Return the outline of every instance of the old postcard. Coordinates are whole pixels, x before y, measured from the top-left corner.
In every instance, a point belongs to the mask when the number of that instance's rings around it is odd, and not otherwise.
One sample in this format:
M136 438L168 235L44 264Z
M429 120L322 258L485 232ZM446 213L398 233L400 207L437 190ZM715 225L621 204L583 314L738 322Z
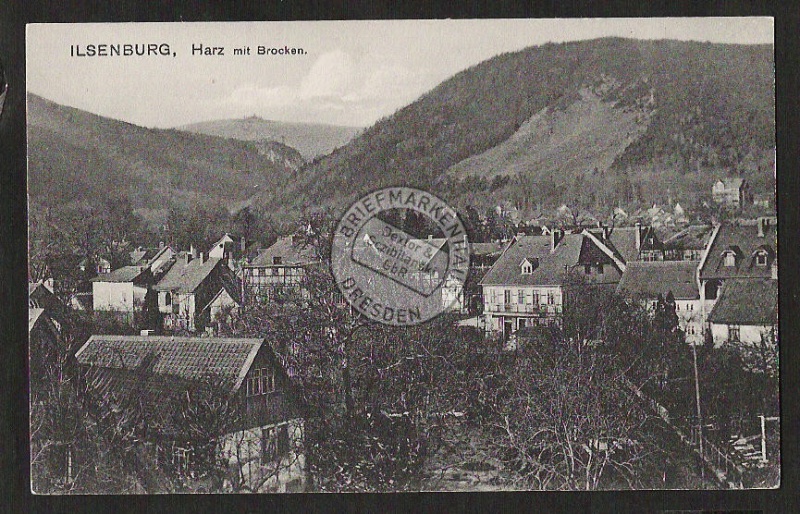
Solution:
M778 341L778 282L773 25L771 18L688 18L113 24L35 24L27 26L30 406L31 490L37 494L340 492L777 488L781 477Z

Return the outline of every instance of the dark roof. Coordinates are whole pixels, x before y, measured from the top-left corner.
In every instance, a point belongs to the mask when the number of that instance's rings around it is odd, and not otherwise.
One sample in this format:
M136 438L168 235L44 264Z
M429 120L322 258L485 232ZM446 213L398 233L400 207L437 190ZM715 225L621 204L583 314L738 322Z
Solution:
M505 251L481 280L481 285L561 285L563 281L565 272L578 264L582 246L585 238L592 240L589 236L582 234L566 234L551 252L551 236L520 236ZM520 264L525 259L534 264L534 259L538 260L538 266L529 274L522 274Z
M199 380L211 374L231 383L234 391L239 388L264 340L253 338L214 338L158 336L136 336L94 335L75 353L79 363L96 367L130 370L137 370L143 363L151 365L150 371L155 374L176 376L188 380Z
M108 273L103 273L91 279L92 282L111 282L120 283L133 282L140 278L147 270L147 267L133 266L125 266Z
M474 255L487 255L498 254L503 251L504 243L496 242L491 242L487 243L470 243L470 253Z
M629 262L637 260L639 255L639 250L636 246L636 237L637 227L619 227L613 229L609 238L611 243L625 262Z
M686 249L688 250L705 249L713 230L712 225L691 225L665 239L663 243L665 248L674 249Z
M755 279L737 279L726 281L718 299L709 317L710 323L746 325L770 325L776 322L778 305L778 280L757 278Z
M670 290L676 299L691 300L699 299L699 292L696 280L696 272L699 261L657 261L655 262L629 262L617 288L618 292L624 292L648 298L654 298L660 295L665 296Z
M273 257L281 257L281 266L301 266L310 264L318 261L311 247L302 247L297 244L294 244L292 235L280 238L272 245L269 248L259 251L258 256L252 261L251 266L273 266Z
M764 245L773 256L777 247L777 232L775 223L766 226L763 232L763 237L758 237L759 228L757 220L741 220L737 222L727 222L719 226L710 244L705 261L700 270L700 279L759 278L771 278L772 274L770 266L756 266L755 252ZM736 266L724 266L724 255L729 249L737 253Z
M169 291L183 293L190 293L195 291L208 277L217 265L221 263L223 259L206 257L205 261L199 258L194 258L188 264L183 260L183 256L179 255L175 262L169 270L164 276L153 288L160 291Z

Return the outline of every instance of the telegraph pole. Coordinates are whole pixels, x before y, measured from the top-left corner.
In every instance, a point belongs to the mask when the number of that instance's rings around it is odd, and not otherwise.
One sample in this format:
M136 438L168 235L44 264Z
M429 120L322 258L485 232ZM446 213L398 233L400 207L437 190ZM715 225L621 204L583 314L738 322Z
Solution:
M695 384L696 410L698 423L699 449L701 460L704 463L704 446L703 439L702 422L700 398L699 379L697 361L696 346L693 342L691 345L693 360L693 365ZM704 465L705 464L701 464L701 478L704 478Z

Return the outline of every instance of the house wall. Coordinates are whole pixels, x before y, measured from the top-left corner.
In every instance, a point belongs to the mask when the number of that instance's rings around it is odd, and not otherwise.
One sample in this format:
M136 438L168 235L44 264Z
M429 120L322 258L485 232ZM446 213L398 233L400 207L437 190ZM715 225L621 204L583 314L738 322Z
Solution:
M133 313L139 301L143 302L144 298L144 294L135 293L133 284L129 282L125 283L113 282L92 282L93 296L93 307L95 311L113 311L127 313Z
M563 305L563 298L561 286L484 286L484 314L486 331L499 334L506 339L520 328L533 324L550 323L562 313ZM506 291L509 291L510 302L506 302ZM511 332L506 331L509 322L511 326ZM523 296L520 299L520 290Z
M753 325L732 325L711 323L710 328L714 343L717 348L730 341L730 328L736 326L739 328L739 342L745 344L751 345L755 343L760 343L763 335L768 334L772 327Z
M703 341L703 324L701 308L701 300L676 300L676 313L679 319L679 326L685 333L686 342L692 344L701 344Z
M292 266L277 265L273 266L267 266L245 267L243 270L243 293L248 302L256 300L262 297L269 296L270 292L279 287L288 288L297 287L302 281L304 274L304 269L299 266Z
M303 425L301 419L293 419L281 423L265 425L228 434L223 440L222 454L230 466L241 470L241 476L248 487L259 492L301 492L304 480L305 456L302 450L303 435ZM269 444L276 444L275 440L269 435L285 428L288 434L288 450L277 458L269 458L263 453Z
M237 304L227 291L224 288L221 293L214 299L209 308L210 318L211 322L216 321L220 313L225 311L231 307L236 308Z

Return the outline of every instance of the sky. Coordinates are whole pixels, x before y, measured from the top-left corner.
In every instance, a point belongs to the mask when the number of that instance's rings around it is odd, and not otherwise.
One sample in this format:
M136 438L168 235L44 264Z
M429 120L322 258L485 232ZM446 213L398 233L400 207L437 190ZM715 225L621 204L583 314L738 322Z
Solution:
M275 120L365 127L405 106L456 73L496 55L540 44L612 36L646 39L673 39L745 44L773 43L773 23L771 18L699 18L637 19L354 21L298 22L51 24L34 24L27 27L27 90L59 103L142 126L168 128L200 121L258 116ZM88 44L169 44L169 56L131 56L71 57L72 46L84 53ZM303 48L304 55L257 55L257 46ZM192 55L192 45L224 48L224 55ZM236 47L250 47L250 55L232 55Z

